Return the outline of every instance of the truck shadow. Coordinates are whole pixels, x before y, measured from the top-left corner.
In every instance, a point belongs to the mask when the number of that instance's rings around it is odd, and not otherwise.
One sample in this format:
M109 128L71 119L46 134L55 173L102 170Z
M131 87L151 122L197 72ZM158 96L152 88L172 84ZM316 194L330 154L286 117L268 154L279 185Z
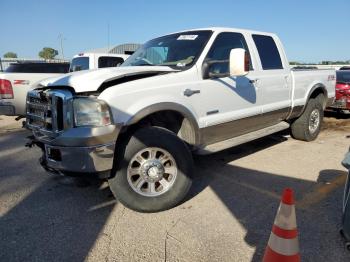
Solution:
M21 131L1 135L0 165L0 197L1 201L0 214L0 244L1 248L0 261L83 261L102 232L108 218L114 209L118 211L118 206L107 187L99 181L90 179L81 179L58 176L50 176L40 168L37 160L40 155L40 149L26 149L24 145L29 132Z
M209 186L221 201L246 231L244 241L255 250L252 261L261 261L264 253L279 204L283 188L289 187L294 189L297 203L297 217L301 257L303 261L323 261L325 257L331 258L338 258L337 261L346 261L350 260L350 255L345 249L338 232L341 224L342 195L347 172L338 170L321 170L317 182L274 174L237 166L229 163L233 161L285 141L284 136L274 135L248 143L240 147L234 148L209 156L197 156L195 160L197 169L194 185L190 197L194 197Z
M344 113L333 111L325 111L324 114L324 116L328 118L339 119L350 119L350 113Z
M112 211L116 207L116 202L112 197L108 188L101 189L101 185L95 182L92 183L85 180L70 179L63 177L50 177L23 200L0 218L0 230L2 236L0 242L2 251L0 255L0 261L83 261L87 256L89 252L102 232L106 222Z

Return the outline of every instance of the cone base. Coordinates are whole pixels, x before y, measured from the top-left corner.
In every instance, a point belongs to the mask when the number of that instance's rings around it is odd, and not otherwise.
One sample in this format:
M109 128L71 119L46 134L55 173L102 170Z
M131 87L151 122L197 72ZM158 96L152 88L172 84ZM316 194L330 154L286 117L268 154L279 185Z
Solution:
M299 262L301 261L300 256L300 254L298 254L290 256L282 255L273 251L268 245L267 247L262 261L265 262Z

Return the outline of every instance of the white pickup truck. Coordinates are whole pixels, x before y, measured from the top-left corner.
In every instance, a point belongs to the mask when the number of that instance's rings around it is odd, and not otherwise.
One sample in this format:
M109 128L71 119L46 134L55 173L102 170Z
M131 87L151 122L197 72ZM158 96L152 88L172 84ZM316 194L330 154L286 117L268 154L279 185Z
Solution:
M0 73L0 115L20 116L24 116L26 112L26 96L28 91L32 89L31 86L37 82L49 77L58 76L68 72L69 68L69 63L65 62L52 62L48 63L44 62L20 62L16 63L12 63L5 71Z
M113 194L126 206L142 212L153 212L171 208L182 201L190 188L193 169L192 153L206 154L250 141L290 127L293 138L308 141L314 140L320 132L324 108L333 102L335 93L335 70L319 70L291 71L282 44L275 34L227 28L207 28L174 33L150 40L125 61L121 67L74 73L43 81L38 88L28 93L27 102L27 127L33 131L34 137L32 144L38 145L43 152L40 162L47 171L69 175L93 173L108 179Z

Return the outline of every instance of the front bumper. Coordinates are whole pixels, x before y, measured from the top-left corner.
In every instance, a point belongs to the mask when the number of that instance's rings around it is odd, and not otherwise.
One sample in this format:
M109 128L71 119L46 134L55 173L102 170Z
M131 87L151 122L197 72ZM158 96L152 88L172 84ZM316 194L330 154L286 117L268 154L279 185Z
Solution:
M11 103L2 101L1 99L0 101L0 115L14 116L15 114L15 108Z
M115 141L109 144L86 147L62 147L56 146L44 145L43 157L45 161L42 162L42 165L45 165L44 168L50 171L51 170L56 172L71 173L99 173L111 170L113 165L113 161L115 146Z
M350 110L350 98L342 98L344 99L339 99L334 101L334 102L330 107L334 109Z
M44 169L50 172L68 174L106 173L112 169L113 165L114 154L116 141L119 134L120 128L114 125L103 127L89 127L73 128L64 132L56 138L49 141L46 136L41 137L34 130L35 142L42 150L43 155L42 156L40 162Z

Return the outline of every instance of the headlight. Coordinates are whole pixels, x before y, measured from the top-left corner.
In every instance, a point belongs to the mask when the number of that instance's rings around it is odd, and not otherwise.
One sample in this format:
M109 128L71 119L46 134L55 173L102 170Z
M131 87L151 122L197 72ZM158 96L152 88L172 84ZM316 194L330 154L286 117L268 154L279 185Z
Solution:
M111 124L111 118L110 111L108 105L104 101L92 98L77 98L73 100L75 126L105 126Z

